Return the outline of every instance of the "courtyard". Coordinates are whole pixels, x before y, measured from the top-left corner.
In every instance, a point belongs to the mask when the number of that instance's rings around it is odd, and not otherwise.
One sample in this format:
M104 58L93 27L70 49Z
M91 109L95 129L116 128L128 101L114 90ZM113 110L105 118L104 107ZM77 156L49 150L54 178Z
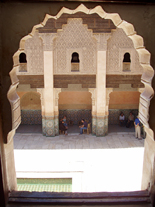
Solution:
M123 131L116 132L114 128L107 136L102 137L98 137L86 134L80 135L77 133L69 133L67 136L63 135L52 137L46 137L39 133L22 132L22 130L14 135L14 150L16 173L16 178L72 178L72 192L100 192L106 191L110 192L119 191L135 191L141 189L141 184L143 163L144 143L144 139L140 140L137 140L134 135L134 128L130 129L118 128Z

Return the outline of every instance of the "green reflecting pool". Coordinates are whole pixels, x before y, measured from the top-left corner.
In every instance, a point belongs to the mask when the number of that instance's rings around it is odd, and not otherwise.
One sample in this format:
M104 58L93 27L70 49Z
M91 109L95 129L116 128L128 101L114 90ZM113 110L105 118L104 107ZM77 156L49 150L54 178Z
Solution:
M50 192L72 192L72 178L18 178L17 181L17 187L18 191L36 191L41 192L45 191Z

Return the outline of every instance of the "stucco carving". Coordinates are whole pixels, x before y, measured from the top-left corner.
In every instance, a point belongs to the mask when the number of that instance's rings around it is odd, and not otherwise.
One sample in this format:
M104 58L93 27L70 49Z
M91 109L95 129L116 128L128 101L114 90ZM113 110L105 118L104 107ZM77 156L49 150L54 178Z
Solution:
M109 106L110 94L112 91L113 93L113 88L107 88L106 91L106 106Z
M92 102L92 106L95 106L96 94L96 89L92 88L89 88L89 92L91 93Z
M44 69L43 66L43 44L42 40L39 36L38 32L36 31L33 37L26 40L25 45L25 50L27 61L27 72L19 72L16 74L29 75L43 74Z
M53 50L53 40L56 36L56 34L54 33L50 34L52 33L39 33L39 36L42 38L43 42L43 47L44 51L49 51Z
M96 61L97 43L96 39L92 37L92 31L87 29L87 25L83 25L82 20L81 18L75 18L71 19L68 19L67 25L63 26L62 30L58 30L57 37L54 41L54 72L55 74L66 73L70 73L71 71L71 61L72 53L76 51L79 55L80 64L79 67L80 72L78 73L87 73L94 74L96 71Z
M59 107L58 106L59 94L61 92L61 88L54 88L54 92L55 106ZM58 110L58 109L57 108L57 110Z
M101 34L97 33L99 34L94 33L93 35L97 40L98 44L97 45L97 50L100 51L106 51L107 49L107 40L110 38L111 34L107 33L102 33L104 34L99 33Z
M115 32L114 30L111 35L111 37L108 41L107 48L107 74L121 74L142 74L143 70L139 62L139 59L138 54L134 47L132 40L129 38L128 37L122 29L117 28ZM125 52L130 54L131 61L130 68L130 72L123 72L123 60Z
M42 112L42 116L44 116L45 111L44 106L45 108L44 103L44 88L37 88L37 91L40 95L41 104Z

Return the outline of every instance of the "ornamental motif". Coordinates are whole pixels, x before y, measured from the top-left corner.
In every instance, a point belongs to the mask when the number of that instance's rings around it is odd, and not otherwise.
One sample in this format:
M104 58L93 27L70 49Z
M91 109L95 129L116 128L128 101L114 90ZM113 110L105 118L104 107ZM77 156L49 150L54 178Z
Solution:
M123 61L124 55L126 52L130 53L131 57L131 64L130 69L132 71L127 73L135 73L137 74L142 73L142 67L140 66L138 53L137 52L134 47L132 40L128 37L122 29L118 28L116 30L111 33L111 38L108 40L107 45L107 74L126 74L124 73L123 72Z
M39 74L43 74L44 70L43 55L43 44L42 40L39 36L38 32L35 32L34 36L31 38L27 40L26 39L25 46L25 50L27 61L27 75L30 74L34 75Z
M71 60L72 54L73 52L77 52L79 56L80 64L80 73L89 73L93 74L96 73L96 65L97 65L96 61L97 57L96 58L97 52L97 40L93 37L92 30L88 30L87 25L84 25L81 18L75 18L71 19L68 19L67 25L63 25L62 30L58 30L57 37L54 41L53 45L54 53L54 73L57 74L67 73L71 73ZM69 65L66 64L69 63Z

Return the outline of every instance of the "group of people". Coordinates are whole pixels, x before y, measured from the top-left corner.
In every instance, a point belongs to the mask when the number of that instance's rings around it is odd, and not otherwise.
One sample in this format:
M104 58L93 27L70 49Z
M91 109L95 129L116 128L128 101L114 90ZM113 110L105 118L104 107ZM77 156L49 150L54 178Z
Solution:
M123 112L121 112L119 118L120 127L121 126L126 126L128 128L132 128L130 127L134 126L134 114L133 116L132 111L131 113L130 111L127 121Z
M62 133L63 131L65 135L68 135L67 130L68 130L68 126L66 118L66 116L64 116L61 120L60 118L59 127L59 131L60 129ZM88 125L88 123L84 120L86 119L82 119L81 121L81 125L79 126L80 130L80 135L83 134L83 129L87 129Z
M139 140L143 139L141 137L141 124L139 118L139 117L138 115L136 119L134 119L134 116L132 112L130 112L127 121L123 112L121 112L119 118L120 127L121 126L126 126L128 128L132 128L130 127L135 126L135 137L139 139Z
M119 118L120 127L121 126L126 126L128 128L132 128L130 127L135 126L135 137L139 139L143 139L141 137L141 125L138 115L136 119L134 119L134 116L132 112L130 112L127 121L123 112L121 112ZM60 129L62 133L63 131L65 135L68 135L67 130L68 130L68 126L66 118L66 116L64 116L61 120L60 118L59 127L59 131ZM79 125L80 131L80 135L83 134L83 129L87 129L88 125L88 123L84 120L86 119L82 119L81 122L80 127ZM144 131L143 129L143 133L145 133Z

